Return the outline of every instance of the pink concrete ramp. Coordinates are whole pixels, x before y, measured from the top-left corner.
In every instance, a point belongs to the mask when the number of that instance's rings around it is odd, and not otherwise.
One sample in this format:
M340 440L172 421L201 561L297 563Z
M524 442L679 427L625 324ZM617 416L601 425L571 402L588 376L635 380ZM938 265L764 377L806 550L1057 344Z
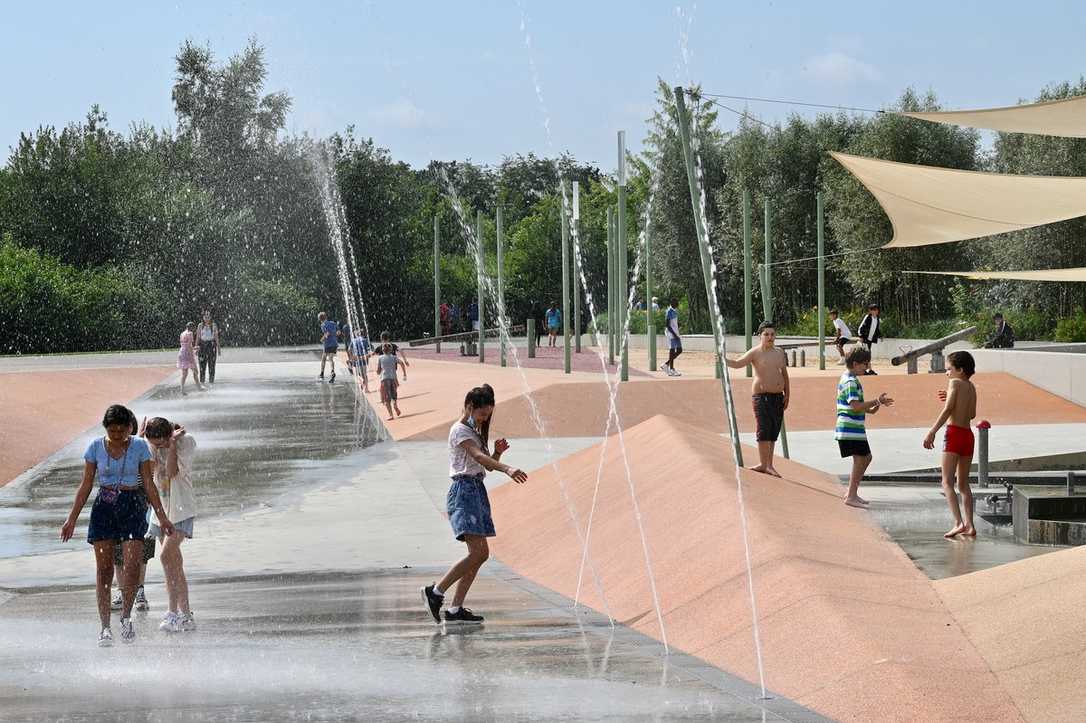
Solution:
M662 379L621 384L616 401L623 428L636 425L660 413L725 432L723 401L719 381L711 379ZM531 373L533 396L551 434L558 436L598 436L604 431L608 410L608 388L598 375L568 376L555 371L525 370ZM978 391L978 420L987 418L995 425L1086 422L1086 409L1010 375L1001 373L977 374L974 378ZM864 377L863 384L868 399L884 391L896 400L895 405L867 418L869 428L923 427L931 424L943 407L935 395L947 385L942 375L877 376ZM793 378L791 404L785 416L789 431L833 429L837 376ZM494 429L505 437L538 437L519 378L516 384L502 387L515 395L499 394ZM732 378L740 432L754 432L749 378ZM419 423L409 429L415 439L443 439L452 418L426 430ZM510 370L487 370L487 377L501 381L511 376ZM446 382L454 377L447 373L439 377ZM463 365L445 364L449 370Z
M145 367L106 368L2 373L0 377L0 463L0 487L74 440L88 428L100 423L105 409L112 403L127 403L176 372L173 367Z
M935 588L1027 719L1038 721L1080 721L1086 719L1086 622L1082 612L1082 602L1086 597L1086 547L1077 547L961 576L934 582Z
M1016 707L926 578L885 534L871 523L866 512L843 506L840 487L820 472L781 459L784 481L744 470L740 472L750 533L754 582L767 688L839 720L1021 720ZM625 436L669 644L757 684L758 675L735 471L728 446L713 432L658 415L627 430ZM575 596L581 549L553 471L549 467L533 472L527 485L504 485L491 493L499 535L491 546L496 556L520 573L571 598ZM661 639L621 453L613 437L607 448L591 536L590 557L614 618L649 635ZM596 446L561 460L558 466L583 527L591 506L601 447ZM580 600L600 611L606 610L588 568L585 573Z

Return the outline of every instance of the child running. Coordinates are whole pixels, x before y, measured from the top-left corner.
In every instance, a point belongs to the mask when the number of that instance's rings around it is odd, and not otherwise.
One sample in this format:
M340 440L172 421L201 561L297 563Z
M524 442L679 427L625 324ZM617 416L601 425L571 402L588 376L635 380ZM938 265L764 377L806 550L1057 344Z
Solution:
M846 371L842 374L837 387L837 419L834 436L838 443L841 457L852 457L853 461L848 491L844 500L846 505L863 508L869 502L858 495L859 485L873 458L866 434L864 415L877 413L881 407L893 405L893 399L882 393L875 401L865 402L863 389L858 377L864 375L869 368L872 354L865 348L856 346L846 355Z
M975 361L971 354L965 351L957 351L947 355L947 369L948 385L947 390L939 392L938 398L945 403L942 411L924 439L923 446L927 449L933 449L936 435L942 425L946 423L942 461L942 487L956 525L943 535L949 539L959 535L975 537L974 516L974 502L969 480L970 466L974 451L974 436L969 424L976 416L976 389L970 379L975 372ZM961 497L961 510L954 487L955 478Z
M192 538L196 510L195 497L191 477L196 442L181 425L172 423L160 416L144 421L143 434L153 451L155 483L160 491L168 517L174 521L173 530L168 533L151 523L149 533L163 542L160 557L164 573L169 603L169 608L158 628L167 632L194 631L196 624L189 603L187 579L184 571L181 545L184 540Z
M466 396L461 417L450 429L449 438L450 475L452 483L447 495L447 512L456 540L466 543L468 555L455 564L440 581L422 588L421 595L428 611L436 623L442 623L441 609L446 593L454 583L459 582L451 606L444 611L444 623L449 624L481 624L485 619L462 605L479 569L489 557L487 538L496 535L484 480L487 471L501 471L517 483L524 483L528 477L523 471L500 462L501 455L511 446L504 438L496 440L493 454L489 453L489 430L493 419L494 393L489 384L469 390Z
M773 321L762 321L758 328L760 344L752 348L735 360L724 359L730 368L744 368L749 364L753 366L752 404L756 422L756 436L759 453L759 463L752 470L781 478L773 465L774 448L783 426L784 413L789 404L790 384L787 369L787 357L784 351L775 347L775 326Z
M320 326L322 349L320 373L318 379L323 380L326 362L331 362L331 372L328 383L334 383L336 377L335 368L335 360L338 349L338 336L339 330L338 325L335 321L329 320L326 313L322 311L317 315Z
M665 314L665 335L669 344L669 358L663 365L665 372L668 376L682 376L674 367L674 362L683 351L678 323L678 300L674 298L670 300L670 305Z
M353 375L358 374L364 392L369 393L368 378L368 365L371 352L371 346L368 338L361 333L357 333L351 340L347 348L348 358L348 370Z
M397 367L404 368L404 373L406 378L406 369L403 362L396 353L392 344L384 344L381 348L381 352L377 362L379 376L381 387L381 400L385 405L389 415L387 421L393 421L393 407L395 411L395 416L403 415L398 405L398 390Z
M93 441L86 450L83 476L70 513L59 534L65 543L73 537L77 520L96 482L99 488L90 516L87 540L94 548L97 572L96 583L97 605L101 624L98 645L105 648L112 645L110 597L115 545L122 545L125 562L125 575L122 586L121 640L129 644L136 639L131 617L144 539L148 527L147 510L149 505L155 512L161 528L167 535L173 534L174 528L166 514L152 479L153 469L151 450L143 439L136 437L137 421L132 411L121 405L112 405L106 410L102 423L107 435Z

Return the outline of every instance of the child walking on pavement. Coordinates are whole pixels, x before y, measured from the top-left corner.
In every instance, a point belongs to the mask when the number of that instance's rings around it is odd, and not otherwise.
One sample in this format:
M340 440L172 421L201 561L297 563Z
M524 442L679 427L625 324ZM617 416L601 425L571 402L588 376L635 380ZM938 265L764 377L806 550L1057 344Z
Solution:
M837 420L834 437L838 442L841 457L852 457L853 461L848 490L844 501L847 505L864 508L869 502L858 495L858 488L864 474L873 459L870 447L866 437L865 414L875 414L881 407L893 405L893 399L883 393L875 400L865 402L863 388L859 379L869 369L871 354L866 348L858 347L851 350L846 357L846 371L842 374L837 387Z
M948 355L946 374L948 378L948 390L939 392L938 398L945 403L942 411L922 443L926 449L933 449L936 436L941 426L946 423L942 461L942 485L955 525L943 536L949 539L959 535L975 537L974 516L974 502L969 481L970 466L974 451L974 436L969 424L976 417L976 390L970 379L975 372L975 360L967 351L957 351ZM961 510L954 487L955 479L961 496Z
M510 445L504 438L495 441L493 455L489 451L489 433L495 402L494 392L486 383L469 391L466 395L461 417L449 430L449 452L451 485L447 495L447 512L456 540L466 543L468 555L454 565L440 581L422 588L421 595L429 613L437 624L482 624L483 618L462 605L479 570L489 557L487 538L496 535L484 479L487 471L500 471L518 483L524 483L528 477L523 471L501 462L501 457ZM458 583L451 606L441 613L446 593L454 583Z
M395 416L400 416L402 413L398 405L398 390L397 367L402 367L406 377L406 368L391 344L384 344L381 348L381 353L377 361L379 377L381 386L381 400L385 405L389 415L387 421L393 421L393 407L395 410Z

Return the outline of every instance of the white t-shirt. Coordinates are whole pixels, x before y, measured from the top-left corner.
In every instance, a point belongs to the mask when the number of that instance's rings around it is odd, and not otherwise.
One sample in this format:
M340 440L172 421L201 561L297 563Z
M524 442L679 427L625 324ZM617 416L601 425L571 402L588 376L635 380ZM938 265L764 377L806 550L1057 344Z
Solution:
M846 323L840 318L833 320L833 325L840 333L841 338L852 338L852 333Z
M872 321L869 333L869 338L874 339L876 335L879 325L879 316L871 316Z
M159 491L163 506L169 520L176 523L196 516L195 496L191 476L196 447L196 441L190 434L185 434L176 441L177 451L178 472L172 480L166 479L166 473L169 450L165 448L153 450L154 460L154 480ZM156 518L151 519L157 523Z
M451 426L449 434L449 476L468 475L473 476L486 473L485 469L460 446L462 442L470 441L485 452L489 453L480 436L473 428L458 420Z
M215 329L214 324L207 324L202 322L199 326L199 337L201 341L213 341L215 334Z

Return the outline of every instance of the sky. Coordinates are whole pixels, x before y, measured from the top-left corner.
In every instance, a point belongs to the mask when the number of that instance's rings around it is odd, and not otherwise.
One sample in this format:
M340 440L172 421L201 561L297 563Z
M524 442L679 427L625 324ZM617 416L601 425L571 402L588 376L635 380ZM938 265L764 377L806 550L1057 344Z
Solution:
M633 2L552 0L364 2L106 2L97 3L4 3L8 29L0 46L0 147L14 147L21 133L82 119L93 104L99 104L119 132L142 120L160 128L175 124L170 96L176 50L185 39L209 45L219 61L241 51L251 36L265 47L269 74L266 91L286 91L294 100L287 131L322 137L354 124L357 137L371 137L396 158L419 168L433 159L466 159L491 164L518 153L551 156L564 152L608 170L615 167L617 130L625 130L631 150L639 150L654 105L657 77L672 85L700 83L705 92L870 108L890 106L906 87L935 91L946 109L1003 106L1034 97L1047 84L1077 80L1086 68L1086 3L989 1L843 2ZM813 116L814 109L756 102L725 101L772 123L794 112ZM720 126L734 129L739 118L721 110Z

